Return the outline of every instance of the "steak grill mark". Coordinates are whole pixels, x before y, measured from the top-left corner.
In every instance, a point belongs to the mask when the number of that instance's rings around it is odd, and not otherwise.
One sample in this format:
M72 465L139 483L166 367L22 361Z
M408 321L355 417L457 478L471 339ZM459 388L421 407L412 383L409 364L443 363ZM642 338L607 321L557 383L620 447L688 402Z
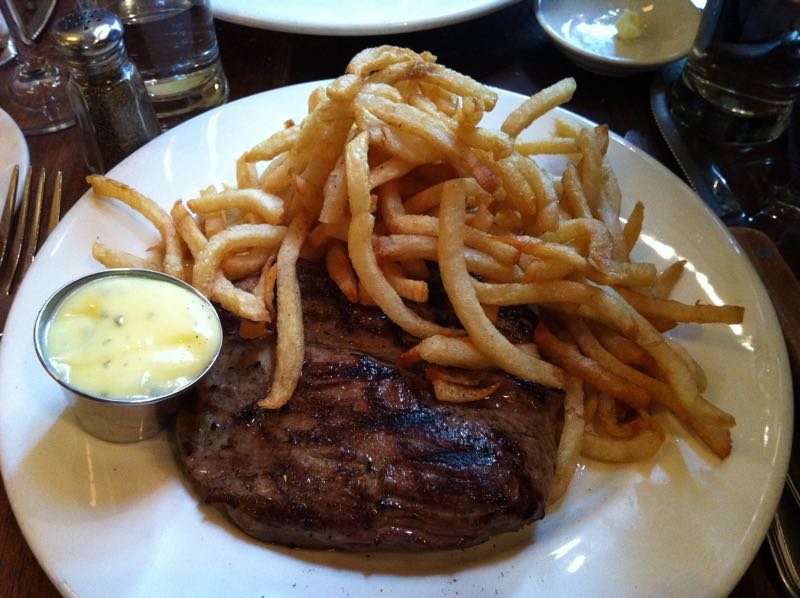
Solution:
M272 339L241 340L235 320L225 318L225 338L220 359L179 413L176 429L179 450L186 470L204 499L221 507L246 533L263 540L291 546L367 551L464 548L484 541L494 534L516 530L543 516L561 425L561 394L495 371L481 372L482 377L501 384L490 398L474 403L457 405L437 402L422 369L394 367L396 360L414 341L377 310L347 303L319 266L301 261L299 272L303 303L306 350L303 373L293 398L278 411L263 411L255 405L267 391L272 359ZM514 340L528 340L532 315L517 309L504 314L500 328ZM447 318L446 307L439 306L425 316Z

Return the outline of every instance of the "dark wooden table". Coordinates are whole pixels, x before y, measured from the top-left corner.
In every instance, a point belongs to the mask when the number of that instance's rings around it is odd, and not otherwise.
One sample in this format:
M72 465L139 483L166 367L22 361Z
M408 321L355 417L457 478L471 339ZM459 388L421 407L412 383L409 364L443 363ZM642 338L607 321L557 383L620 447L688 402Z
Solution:
M649 108L649 97L652 75L648 74L624 78L606 78L578 69L558 52L535 21L529 1L523 2L500 12L469 22L431 31L385 36L355 37L321 37L281 33L249 28L217 21L218 38L224 67L230 82L230 100L288 84L333 77L342 73L351 56L365 47L388 43L434 52L442 63L472 76L482 82L526 94L530 94L565 76L575 76L579 88L568 108L597 122L607 123L612 130L643 149L680 176L680 171L658 130ZM52 596L58 594L30 551L20 531L3 490L0 494L0 596ZM68 209L88 189L84 179L88 173L82 163L77 130L73 129L28 139L32 165L64 172L64 210ZM744 597L772 597L784 595L768 547L764 544L732 595ZM0 68L0 84L5 84L10 68ZM0 105L7 99L0 90Z

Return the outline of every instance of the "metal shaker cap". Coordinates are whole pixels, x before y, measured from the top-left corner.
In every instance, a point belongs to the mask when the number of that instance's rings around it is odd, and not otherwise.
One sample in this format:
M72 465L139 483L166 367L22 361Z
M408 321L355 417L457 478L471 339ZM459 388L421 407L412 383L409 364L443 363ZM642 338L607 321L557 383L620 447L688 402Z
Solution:
M104 9L86 9L75 11L66 15L55 24L53 35L56 44L70 67L82 67L88 64L105 62L109 59L119 57L124 52L123 37L123 27L119 18L111 11Z

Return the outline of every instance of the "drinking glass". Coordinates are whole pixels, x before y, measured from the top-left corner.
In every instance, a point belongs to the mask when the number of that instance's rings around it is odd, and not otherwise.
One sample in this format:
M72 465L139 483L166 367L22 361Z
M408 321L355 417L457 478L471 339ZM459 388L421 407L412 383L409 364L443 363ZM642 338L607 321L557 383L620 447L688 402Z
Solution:
M796 105L800 92L800 0L708 0L693 46L679 76L671 86L668 96L669 110L698 165L707 170L716 196L730 200L724 219L728 225L755 227L769 235L792 267L800 267L800 179L797 175L800 158L800 108Z
M123 23L125 44L129 55L137 66L147 88L162 129L167 129L195 115L224 103L228 96L228 83L222 67L209 0L82 0L84 4L114 11Z
M3 94L8 100L6 107L24 134L32 135L52 132L69 127L75 122L66 92L67 76L47 57L42 52L39 43L30 33L18 7L13 0L0 0L0 8L17 51L17 63L8 83L8 94Z
M800 3L796 0L707 0L698 33L681 75L671 91L670 109L677 122L713 142L730 146L749 147L773 141L786 130L796 99L800 93Z

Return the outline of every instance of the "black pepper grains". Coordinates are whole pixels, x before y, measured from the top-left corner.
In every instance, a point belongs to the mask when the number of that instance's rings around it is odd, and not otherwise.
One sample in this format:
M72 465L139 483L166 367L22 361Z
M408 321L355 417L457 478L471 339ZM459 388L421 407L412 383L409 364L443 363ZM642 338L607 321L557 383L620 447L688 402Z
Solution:
M104 9L76 10L56 23L54 37L70 72L68 91L81 133L86 163L91 172L103 174L136 149L159 134L159 125L144 84L135 66L128 58L123 42L121 22L115 14Z

